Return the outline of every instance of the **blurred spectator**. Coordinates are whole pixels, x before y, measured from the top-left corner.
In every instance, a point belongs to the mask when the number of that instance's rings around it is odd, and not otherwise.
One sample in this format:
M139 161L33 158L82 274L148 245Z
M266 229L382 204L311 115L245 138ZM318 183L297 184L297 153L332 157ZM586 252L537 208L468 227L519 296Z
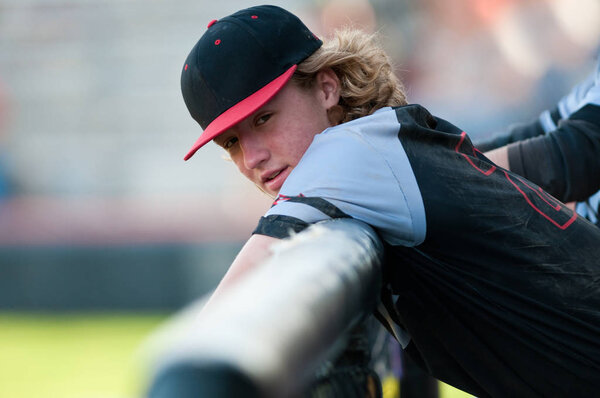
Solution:
M593 61L592 53L600 41L600 0L590 0L574 3L567 0L458 0L450 2L442 0L402 1L393 3L383 0L371 0L388 41L385 45L396 59L398 71L406 85L410 102L427 103L434 112L455 122L471 134L478 131L491 131L499 129L515 118L525 118L548 107L579 78Z
M358 28L366 32L373 32L376 27L376 18L374 9L368 0L330 0L321 8L321 21L323 32L326 36L330 36L334 31L346 27Z
M8 107L4 87L0 80L0 199L5 198L13 194L13 183L9 171L8 156L5 144L6 136L5 138L8 113Z
M77 196L82 195L118 196L173 195L203 195L206 191L225 196L238 196L239 179L228 163L218 166L211 177L200 181L193 176L221 155L214 147L193 167L180 161L182 150L197 128L187 120L176 76L189 42L207 26L203 22L227 13L234 5L227 2L197 2L186 0L171 8L159 2L149 6L144 2L77 2L47 7L47 0L14 1L2 9L0 25L0 75L10 87L14 121L0 133L10 135L10 141L0 139L0 151L10 152L11 162L3 152L0 160L17 178L20 191L28 194ZM453 0L278 0L273 3L305 12L314 30L325 36L332 29L350 25L380 32L388 53L395 57L397 74L404 80L410 102L427 103L433 112L454 122L469 132L501 130L509 121L523 120L549 106L588 70L581 61L598 42L600 23L600 0Z

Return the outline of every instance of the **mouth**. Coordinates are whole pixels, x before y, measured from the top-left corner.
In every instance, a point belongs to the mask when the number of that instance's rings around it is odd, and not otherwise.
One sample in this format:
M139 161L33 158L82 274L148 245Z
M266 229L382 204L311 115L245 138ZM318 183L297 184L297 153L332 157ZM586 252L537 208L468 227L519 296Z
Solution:
M291 168L287 166L284 168L270 172L262 177L262 182L265 187L269 190L273 192L277 192L282 187L283 183L289 174Z

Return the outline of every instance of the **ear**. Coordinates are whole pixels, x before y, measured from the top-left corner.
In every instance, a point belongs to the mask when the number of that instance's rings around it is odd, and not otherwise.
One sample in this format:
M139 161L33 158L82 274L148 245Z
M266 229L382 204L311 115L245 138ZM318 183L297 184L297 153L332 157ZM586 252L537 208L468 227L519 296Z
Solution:
M316 77L317 87L319 91L319 95L326 110L330 110L334 106L338 105L340 98L340 94L341 88L339 79L335 73L331 68L326 68L318 72Z

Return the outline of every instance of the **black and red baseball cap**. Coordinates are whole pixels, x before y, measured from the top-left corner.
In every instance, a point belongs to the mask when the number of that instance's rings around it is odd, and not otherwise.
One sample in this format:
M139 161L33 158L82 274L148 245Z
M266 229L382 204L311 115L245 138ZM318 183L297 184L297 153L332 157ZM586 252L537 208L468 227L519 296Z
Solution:
M188 160L201 147L254 112L272 98L286 84L293 74L298 64L316 51L323 43L296 16L279 7L266 5L248 8L216 21L211 21L206 31L193 48L187 58L181 75L181 86L184 100L191 115L204 130L184 159Z

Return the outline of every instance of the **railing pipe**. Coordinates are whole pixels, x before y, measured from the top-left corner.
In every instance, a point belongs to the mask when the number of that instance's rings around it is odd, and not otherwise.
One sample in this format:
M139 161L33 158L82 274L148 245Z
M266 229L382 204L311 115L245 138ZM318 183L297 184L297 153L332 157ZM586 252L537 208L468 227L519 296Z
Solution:
M318 223L274 246L273 253L267 261L234 285L223 295L204 310L199 304L190 308L162 333L160 350L155 350L152 381L148 394L149 398L224 397L234 396L277 397L293 396L304 388L321 362L335 354L344 345L339 343L342 335L377 306L381 281L382 244L375 232L367 225L356 220L343 219Z

